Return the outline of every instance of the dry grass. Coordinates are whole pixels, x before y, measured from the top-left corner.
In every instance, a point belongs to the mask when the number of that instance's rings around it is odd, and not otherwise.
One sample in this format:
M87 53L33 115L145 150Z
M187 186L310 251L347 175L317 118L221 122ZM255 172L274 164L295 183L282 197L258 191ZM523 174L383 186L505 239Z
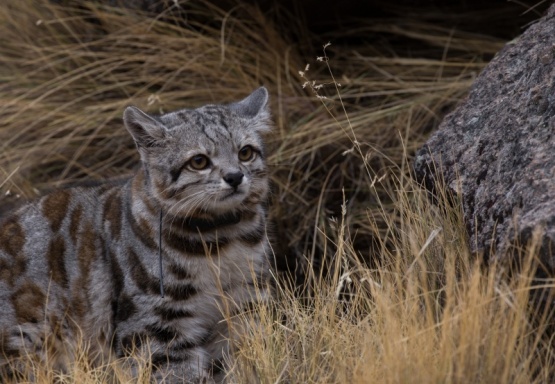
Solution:
M345 223L349 210L336 222L338 228L330 234L327 243L335 268L328 278L314 278L315 293L307 300L298 300L290 289L281 286L273 313L264 308L260 309L261 325L239 350L238 363L231 375L235 382L356 383L539 383L549 381L553 374L551 342L545 338L546 318L533 322L531 301L535 251L529 249L528 262L520 272L509 277L505 267L497 264L485 270L478 262L473 262L461 237L462 225L457 208L439 209L428 202L418 191L408 194L406 190L400 190L395 205L402 222L398 230L402 235L394 241L392 252L384 251L391 263L374 269L368 268L360 263L360 258L353 248ZM552 288L554 282L546 282L545 286Z
M469 255L458 205L444 203L432 204L410 177L411 156L450 107L462 98L478 72L504 43L495 39L443 28L413 19L391 24L374 21L363 31L329 31L330 38L343 38L364 32L380 43L331 45L325 52L319 47L328 40L318 41L295 18L278 8L268 15L255 8L240 4L229 13L212 6L187 2L155 17L127 9L111 8L88 2L80 6L61 8L50 3L23 0L0 5L0 204L10 207L18 195L29 199L46 190L82 180L110 178L131 172L137 161L133 143L120 122L124 106L134 104L153 112L239 99L262 83L270 89L276 129L270 140L274 184L271 215L275 226L276 254L279 267L306 271L298 280L279 279L277 303L259 309L260 323L239 347L231 377L236 382L294 382L305 383L382 382L441 383L474 382L544 382L553 374L552 351L543 334L549 318L533 321L530 315L534 252L526 249L530 265L510 275L501 264L485 269ZM61 382L99 382L114 374L119 382L129 381L117 362L108 369L88 367L84 359ZM40 382L51 382L54 374L38 368L34 371Z

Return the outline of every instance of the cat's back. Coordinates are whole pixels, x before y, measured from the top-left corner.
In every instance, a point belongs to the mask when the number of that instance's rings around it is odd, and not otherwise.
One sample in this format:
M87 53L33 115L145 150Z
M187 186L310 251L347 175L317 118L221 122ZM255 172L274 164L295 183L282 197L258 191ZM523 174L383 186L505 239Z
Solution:
M80 186L54 191L24 205L0 218L0 307L2 311L0 318L0 378L8 360L21 358L22 353L33 353L42 357L47 347L66 352L72 342L77 342L79 333L100 341L110 340L113 330L110 322L113 291L113 278L107 251L112 232L121 228L122 217L121 213L127 185L124 181L109 182L90 187ZM65 363L53 357L41 359L61 368Z
M44 337L38 333L39 329L49 330L61 329L69 330L68 317L80 324L105 323L109 316L112 283L105 255L106 241L113 229L120 226L120 218L116 216L123 201L122 197L125 186L120 183L107 183L90 188L80 187L58 190L26 204L0 218L0 306L3 312L0 318L0 349L6 354L6 349L17 351L27 348L40 348ZM105 329L99 331L108 337L109 330Z
M94 232L100 237L104 229L103 222L107 220L116 226L118 221L114 214L119 212L120 208L123 203L122 198L126 180L119 180L115 182L108 182L91 186L78 186L54 191L0 216L0 257L7 260L25 257L31 259L40 259L42 254L48 256L49 250L59 254L71 255L77 246L85 241L87 236Z

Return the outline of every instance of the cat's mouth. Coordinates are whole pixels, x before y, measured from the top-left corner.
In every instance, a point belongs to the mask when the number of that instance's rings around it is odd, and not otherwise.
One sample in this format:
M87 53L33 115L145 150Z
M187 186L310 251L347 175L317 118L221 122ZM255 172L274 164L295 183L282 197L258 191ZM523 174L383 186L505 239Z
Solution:
M222 200L220 201L227 200L236 196L242 195L243 193L241 190L237 189L233 189L233 190L229 192L219 199Z

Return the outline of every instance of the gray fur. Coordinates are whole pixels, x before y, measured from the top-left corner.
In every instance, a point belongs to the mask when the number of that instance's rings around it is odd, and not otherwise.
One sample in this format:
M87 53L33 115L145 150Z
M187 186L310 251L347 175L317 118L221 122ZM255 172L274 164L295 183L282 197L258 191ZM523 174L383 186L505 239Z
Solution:
M228 325L223 319L270 296L268 255L270 250L266 234L265 200L269 189L262 134L270 129L266 88L260 88L243 100L227 105L209 105L194 109L186 109L153 117L132 106L124 111L124 124L136 142L143 166L127 183L58 191L21 208L0 222L0 341L0 374L17 367L18 358L30 351L38 360L63 370L71 360L74 342L80 332L99 359L110 353L120 356L138 352L152 356L156 380L196 382L205 379L223 381L224 372L212 373L229 354ZM163 214L162 261L165 297L159 291L158 229L160 210ZM201 155L209 158L209 167L199 170L192 166L193 159ZM46 339L56 358L45 356Z

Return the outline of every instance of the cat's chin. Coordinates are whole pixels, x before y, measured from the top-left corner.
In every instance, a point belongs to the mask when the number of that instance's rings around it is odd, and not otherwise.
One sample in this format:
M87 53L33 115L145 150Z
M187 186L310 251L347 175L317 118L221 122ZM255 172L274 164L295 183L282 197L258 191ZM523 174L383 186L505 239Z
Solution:
M248 195L246 192L239 190L235 191L227 191L211 197L201 207L197 207L197 209L191 210L188 205L173 204L172 206L166 207L167 211L170 215L183 216L184 213L189 214L202 213L212 215L220 215L229 213L234 211L241 207Z
M232 191L224 193L218 200L217 202L213 203L211 208L215 211L219 213L227 212L236 208L241 205L247 196L247 194L240 190Z

